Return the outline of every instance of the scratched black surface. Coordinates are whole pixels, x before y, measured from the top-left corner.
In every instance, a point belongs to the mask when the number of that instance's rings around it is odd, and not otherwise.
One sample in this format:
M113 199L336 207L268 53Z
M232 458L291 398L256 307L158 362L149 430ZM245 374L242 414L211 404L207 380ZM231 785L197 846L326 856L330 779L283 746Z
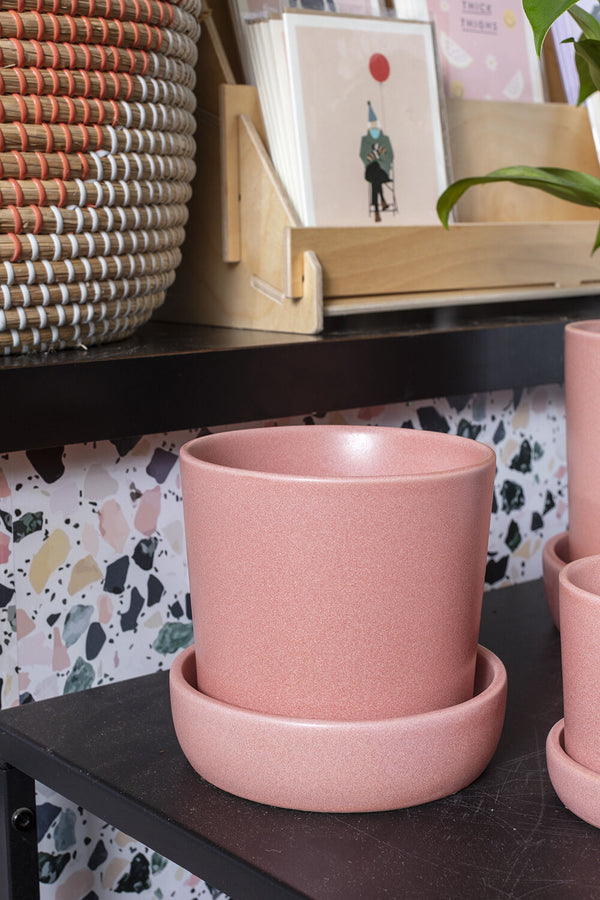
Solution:
M165 672L0 713L0 755L236 897L261 899L306 896L323 900L369 900L377 898L596 898L600 896L600 833L568 812L554 794L545 769L545 741L548 730L562 714L559 636L551 622L540 581L491 592L485 597L481 641L504 659L509 674L509 697L505 727L499 748L488 769L474 784L450 798L413 809L366 815L319 815L270 808L232 797L208 785L192 771L179 749L172 730Z

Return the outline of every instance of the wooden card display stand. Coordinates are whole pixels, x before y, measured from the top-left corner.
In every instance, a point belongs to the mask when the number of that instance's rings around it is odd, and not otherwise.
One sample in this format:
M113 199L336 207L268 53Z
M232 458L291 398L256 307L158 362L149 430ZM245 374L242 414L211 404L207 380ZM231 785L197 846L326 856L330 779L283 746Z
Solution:
M553 296L599 293L600 287L600 253L590 254L600 217L598 210L576 206L536 191L504 183L470 189L458 207L458 222L447 231L440 225L312 228L301 226L268 155L256 89L236 83L214 20L203 31L200 49L203 69L198 84L198 166L183 257L176 284L161 314L162 319L294 333L319 333L325 316L382 311L405 308L544 298L549 302ZM454 178L483 174L500 166L518 164L564 166L600 176L600 169L586 110L559 103L531 104L457 100L447 103L448 131Z

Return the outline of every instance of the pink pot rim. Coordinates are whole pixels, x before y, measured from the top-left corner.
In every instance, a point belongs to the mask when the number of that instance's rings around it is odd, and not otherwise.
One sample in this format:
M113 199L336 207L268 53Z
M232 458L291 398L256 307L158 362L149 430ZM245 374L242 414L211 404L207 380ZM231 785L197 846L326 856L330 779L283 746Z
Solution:
M595 564L600 571L600 555L596 555L579 558L566 563L561 569L559 575L559 584L573 592L584 601L591 603L600 603L600 580L599 583L599 591L590 590L579 583L577 579L581 571L585 571L590 565Z
M542 564L544 584L547 602L556 628L560 630L559 576L561 571L569 563L568 544L568 531L564 531L554 535L545 542L542 553ZM560 552L566 550L566 554Z
M369 731L375 722L388 724L392 727L401 722L417 730L425 724L431 724L442 717L446 719L453 717L461 718L466 712L475 712L479 708L487 705L494 697L498 697L506 690L507 677L504 665L496 655L482 645L477 646L477 669L484 669L489 673L487 683L475 690L473 697L452 707L404 716L375 720L343 720L309 719L276 715L235 706L204 694L190 681L190 677L195 680L195 646L191 645L177 656L171 666L170 675L171 686L184 694L191 701L201 699L204 705L224 712L229 711L238 718L249 722L280 723L300 731L325 729L329 732L343 733Z
M571 561L559 553L559 548L563 541L568 542L568 531L564 531L556 534L547 540L544 546L544 550L551 561L558 566L564 567Z
M459 477L472 472L485 469L496 462L496 455L494 450L482 442L460 436L439 432L383 426L333 425L312 425L270 426L235 430L204 435L187 441L180 449L180 458L186 464L200 471L216 473L225 472L233 477L293 483L348 484L380 484L411 483ZM397 433L405 436L398 439L418 443L422 441L451 442L457 446L463 446L481 457L465 464L428 472L370 475L334 475L288 474L227 466L197 458L192 450L205 442L226 443L230 435L240 435L253 432L270 432L275 428L279 434L308 429L333 431L340 433L370 433L374 430Z
M565 332L576 333L579 335L586 336L590 339L600 337L600 318L596 319L589 319L566 323Z

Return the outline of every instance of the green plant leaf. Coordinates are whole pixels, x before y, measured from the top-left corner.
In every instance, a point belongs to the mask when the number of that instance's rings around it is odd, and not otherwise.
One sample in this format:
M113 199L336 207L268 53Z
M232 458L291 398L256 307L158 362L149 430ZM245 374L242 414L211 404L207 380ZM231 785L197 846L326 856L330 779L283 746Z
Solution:
M590 175L572 170L560 168L519 166L513 166L495 170L487 175L460 179L449 186L438 199L437 208L438 215L444 227L448 228L449 214L462 195L471 187L480 184L487 184L501 182L509 182L523 186L535 188L564 200L581 205L600 208L600 179ZM599 235L594 250L598 246Z
M574 44L575 52L575 58L580 79L580 90L581 88L581 70L585 64L589 73L589 79L593 84L596 90L600 89L600 41L582 38ZM586 77L586 85L588 81Z
M573 44L574 58L576 68L579 79L579 91L577 103L579 105L592 94L596 92L597 88L591 75L590 67L584 53L576 51L577 44L573 36L562 40L563 44L569 43Z
M563 43L574 42L575 62L579 79L579 91L577 103L580 104L592 94L600 88L600 22L592 15L581 7L574 5L569 9L569 13L582 30L582 34L576 42L574 38L566 38Z
M576 22L582 30L582 36L589 39L600 40L600 22L591 14L581 7L575 4L569 10L570 15Z
M591 75L589 66L584 56L579 53L575 50L575 63L579 79L579 92L577 102L578 105L582 103L592 94L596 92L597 88Z
M555 20L567 10L574 5L575 0L523 0L523 8L530 23L533 31L536 51L540 55L543 42L548 31Z

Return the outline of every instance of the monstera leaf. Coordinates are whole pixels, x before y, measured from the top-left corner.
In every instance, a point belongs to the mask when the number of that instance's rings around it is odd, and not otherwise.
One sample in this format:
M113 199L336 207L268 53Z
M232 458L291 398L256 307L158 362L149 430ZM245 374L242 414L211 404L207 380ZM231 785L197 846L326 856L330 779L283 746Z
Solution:
M449 213L467 189L475 185L503 182L508 182L541 190L558 198L582 205L600 208L600 179L590 175L569 169L546 167L512 166L495 170L487 175L457 180L446 189L440 197L437 204L438 215L444 227L448 228ZM600 228L593 247L594 252L600 245Z

